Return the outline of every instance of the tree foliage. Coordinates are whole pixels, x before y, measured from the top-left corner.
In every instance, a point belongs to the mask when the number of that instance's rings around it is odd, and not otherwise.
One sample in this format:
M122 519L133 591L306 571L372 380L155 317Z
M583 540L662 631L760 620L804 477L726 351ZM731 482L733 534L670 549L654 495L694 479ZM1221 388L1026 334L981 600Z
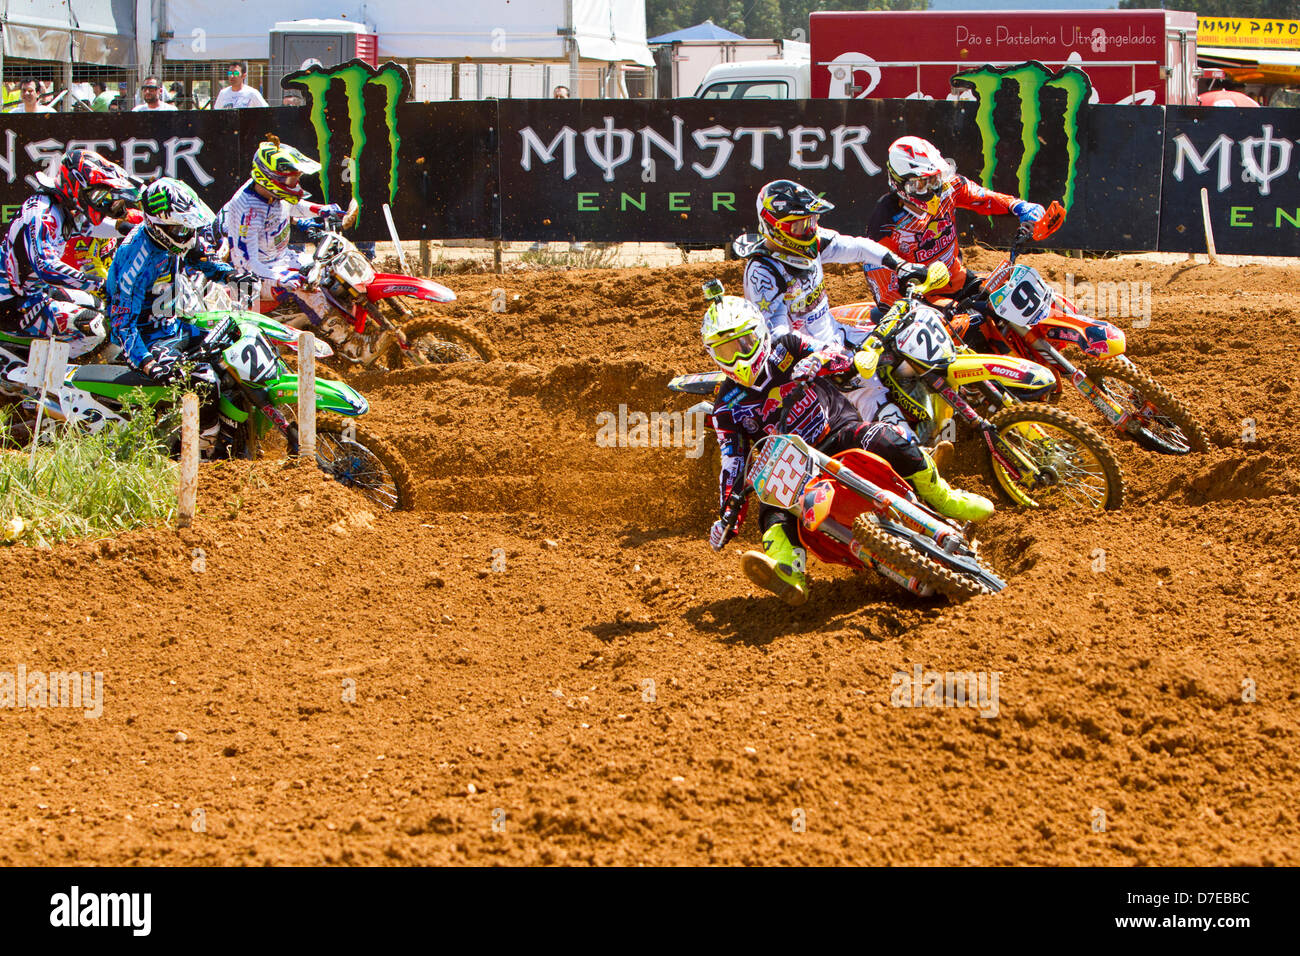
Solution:
M717 25L751 39L796 38L808 39L809 12L824 10L928 10L928 0L646 0L647 35L652 37L696 25L710 19Z

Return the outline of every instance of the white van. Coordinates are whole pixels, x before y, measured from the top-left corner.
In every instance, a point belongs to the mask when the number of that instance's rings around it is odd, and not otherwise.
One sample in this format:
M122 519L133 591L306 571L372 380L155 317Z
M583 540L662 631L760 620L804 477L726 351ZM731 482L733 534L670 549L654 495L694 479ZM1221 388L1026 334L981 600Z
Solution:
M810 61L773 59L719 64L710 69L694 94L695 98L714 99L810 99Z

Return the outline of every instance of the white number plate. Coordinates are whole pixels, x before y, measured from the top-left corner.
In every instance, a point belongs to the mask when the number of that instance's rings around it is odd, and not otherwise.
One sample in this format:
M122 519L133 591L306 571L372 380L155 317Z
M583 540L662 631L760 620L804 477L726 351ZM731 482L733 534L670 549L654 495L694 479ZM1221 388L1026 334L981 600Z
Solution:
M249 384L258 385L274 376L278 370L279 358L274 349L255 327L241 327L241 334L239 339L225 350L224 359L229 368L240 380Z
M990 306L995 314L1020 328L1031 328L1047 314L1052 300L1052 293L1035 270L1028 266L1016 265L1007 282L990 294Z
M799 502L804 486L812 474L812 464L809 456L794 443L783 436L774 436L765 440L766 444L750 471L749 481L759 499L772 506L787 509L794 507Z

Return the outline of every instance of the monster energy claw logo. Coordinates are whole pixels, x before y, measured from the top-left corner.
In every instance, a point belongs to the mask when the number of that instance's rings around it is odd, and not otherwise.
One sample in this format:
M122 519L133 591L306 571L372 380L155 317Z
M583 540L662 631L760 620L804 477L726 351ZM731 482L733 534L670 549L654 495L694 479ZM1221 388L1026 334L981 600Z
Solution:
M983 67L974 71L957 74L951 79L954 85L973 89L977 100L976 123L981 134L983 161L981 181L985 187L991 187L997 160L996 152L1000 138L995 119L995 101L1006 80L1015 82L1019 104L1019 120L1022 154L1017 173L1019 196L1028 196L1030 172L1041 146L1039 130L1043 117L1042 92L1046 89L1059 89L1065 94L1065 104L1060 116L1066 143L1066 177L1063 204L1067 211L1072 205L1077 161L1080 154L1077 117L1080 106L1088 101L1091 93L1091 83L1085 72L1069 65L1054 73L1040 62L1028 62L1005 68Z
M384 98L383 123L389 146L389 171L388 198L390 203L396 201L401 138L397 129L397 106L407 98L411 80L406 70L391 61L377 70L359 59L344 64L327 69L318 65L290 74L283 79L282 86L302 89L307 97L309 114L316 136L319 159L322 166L322 186L325 202L331 202L329 170L334 142L327 101L332 85L341 84L351 142L351 167L344 179L350 183L352 199L360 205L361 197L358 171L362 166L367 144L366 89L381 89Z

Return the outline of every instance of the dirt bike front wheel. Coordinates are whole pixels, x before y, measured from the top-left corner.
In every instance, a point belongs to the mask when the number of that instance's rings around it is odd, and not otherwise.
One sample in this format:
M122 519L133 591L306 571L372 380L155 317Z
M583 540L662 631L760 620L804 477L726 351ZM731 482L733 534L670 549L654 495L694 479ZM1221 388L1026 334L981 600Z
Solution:
M1159 453L1181 455L1191 452L1204 452L1208 446L1206 436L1188 408L1148 374L1131 362L1112 360L1086 362L1083 368L1088 379L1131 416L1129 423L1133 437L1144 447Z
M1101 434L1074 415L1049 405L1031 403L1013 405L999 411L988 420L1003 440L1025 456L1051 480L1046 484L1038 483L1030 473L1016 479L991 455L989 461L994 480L1014 503L1031 508L1079 507L1113 510L1122 506L1125 488L1119 461Z
M360 492L375 504L386 510L411 510L414 505L414 482L407 464L398 452L386 442L356 427L352 421L345 422L332 417L317 426L317 464L322 470L341 483Z
M497 360L500 356L488 336L467 323L448 318L422 317L403 327L409 347L406 351L394 342L382 359L389 369L466 361L489 362Z
M907 540L888 531L865 515L861 515L854 521L853 536L860 546L892 570L908 578L916 578L921 585L927 585L953 602L961 601L982 594L994 593L987 585L968 574L946 566L912 546Z

